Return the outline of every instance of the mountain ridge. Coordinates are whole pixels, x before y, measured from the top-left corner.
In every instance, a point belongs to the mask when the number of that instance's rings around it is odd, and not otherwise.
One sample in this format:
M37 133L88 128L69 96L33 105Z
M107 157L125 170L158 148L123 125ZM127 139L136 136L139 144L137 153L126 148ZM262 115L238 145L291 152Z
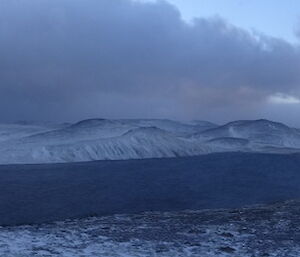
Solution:
M272 152L287 153L300 151L300 130L291 128L284 124L263 119L255 120L243 120L233 121L220 126L206 121L195 121L187 123L164 119L87 119L73 124L61 126L38 127L35 131L30 128L34 125L25 123L17 125L0 125L0 164L74 162L100 160L115 160L174 157L183 156L193 156L218 152ZM4 137L8 133L10 137Z

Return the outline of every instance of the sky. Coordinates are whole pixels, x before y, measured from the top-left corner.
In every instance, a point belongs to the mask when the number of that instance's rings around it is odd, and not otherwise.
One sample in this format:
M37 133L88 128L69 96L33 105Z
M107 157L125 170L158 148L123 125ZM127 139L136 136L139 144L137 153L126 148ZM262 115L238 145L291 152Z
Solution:
M298 40L295 33L300 16L300 0L294 0L276 1L272 0L221 0L170 0L168 1L180 9L182 16L185 20L189 21L197 17L203 17L220 16L227 20L230 23L251 31L252 30L261 32L274 37L280 37L293 43L297 43Z
M164 118L180 120L207 120L219 123L240 119L255 119L264 118L279 121L300 128L300 2L295 0L278 1L206 0L172 0L166 1L122 0L0 0L0 122L9 122L22 120L43 121L76 121L88 118Z

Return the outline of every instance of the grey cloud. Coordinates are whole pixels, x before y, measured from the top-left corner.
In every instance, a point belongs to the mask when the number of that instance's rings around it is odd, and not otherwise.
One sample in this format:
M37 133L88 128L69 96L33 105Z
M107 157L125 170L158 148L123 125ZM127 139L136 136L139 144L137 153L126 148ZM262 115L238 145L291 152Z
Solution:
M196 19L189 25L181 19L179 10L162 0L156 3L140 3L124 0L1 0L0 7L0 120L36 119L41 120L75 120L94 116L119 117L137 117L208 118L212 120L220 120L226 115L231 118L243 116L248 117L259 115L266 96L275 92L296 93L300 84L300 49L280 39L258 34L253 34L233 26L220 18Z
M299 20L297 25L295 29L295 34L300 40L300 18L299 16Z

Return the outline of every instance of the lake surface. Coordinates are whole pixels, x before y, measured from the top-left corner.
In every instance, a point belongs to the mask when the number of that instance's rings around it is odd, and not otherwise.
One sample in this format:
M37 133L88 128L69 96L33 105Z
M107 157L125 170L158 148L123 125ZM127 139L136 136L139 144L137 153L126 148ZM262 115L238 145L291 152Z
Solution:
M296 154L287 155L271 154L236 153L220 153L186 158L154 159L119 161L103 161L80 163L36 165L12 165L0 166L0 225L11 225L41 223L73 218L120 213L137 213L145 211L171 211L191 209L196 210L203 209L240 207L260 203L271 203L284 200L300 198L300 155Z

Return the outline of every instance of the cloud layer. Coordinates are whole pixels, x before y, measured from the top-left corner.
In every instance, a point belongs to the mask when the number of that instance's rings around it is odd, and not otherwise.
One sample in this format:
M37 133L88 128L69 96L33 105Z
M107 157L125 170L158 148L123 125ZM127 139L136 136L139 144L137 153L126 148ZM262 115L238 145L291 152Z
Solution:
M1 0L0 8L0 120L4 121L25 119L36 120L77 120L89 117L166 117L178 119L207 119L219 121L242 118L265 117L285 121L285 113L278 112L278 107L268 101L270 96L276 94L286 94L296 98L300 96L300 51L298 46L291 45L283 40L245 31L229 24L219 18L197 19L190 25L183 21L178 10L167 2L145 3L122 0L30 0ZM289 106L300 115L299 105Z

